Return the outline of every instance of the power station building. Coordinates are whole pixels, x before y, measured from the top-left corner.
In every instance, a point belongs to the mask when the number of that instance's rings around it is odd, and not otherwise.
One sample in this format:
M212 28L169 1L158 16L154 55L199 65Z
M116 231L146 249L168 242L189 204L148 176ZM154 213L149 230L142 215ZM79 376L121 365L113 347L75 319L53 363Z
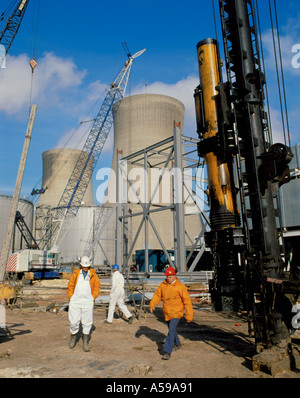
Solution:
M122 153L123 157L129 155L173 136L174 130L174 122L179 123L182 130L184 125L184 105L176 99L165 95L146 94L125 97L122 101L117 112L114 112L114 143L111 167L111 175L108 182L107 197L102 205L95 205L93 198L92 178L77 215L59 248L61 263L68 263L76 261L77 257L87 253L93 255L95 265L112 264L115 260L116 236L116 202L115 198L116 186L117 162L117 152ZM38 238L44 233L45 225L51 229L51 209L57 205L81 151L69 149L53 149L43 153L43 187L48 189L40 197L37 209L36 233ZM173 228L174 214L170 209L151 216L156 232L150 227L148 231L147 241L148 249L161 250L160 236L166 249L172 251L174 247L174 232ZM202 225L199 212L195 213L194 206L191 215L186 205L186 230L193 240L201 231ZM172 181L161 185L155 203L157 207L171 204L173 192ZM141 221L141 216L128 218L126 224L128 244L130 246ZM160 169L162 165L156 166L159 156L152 156L149 164L151 172L143 183L150 187L155 181L154 169ZM127 208L128 214L133 214L139 211L137 200L130 188L127 200ZM135 262L135 251L145 249L145 235L143 229L136 240L131 262ZM143 165L128 165L128 170L133 176L136 172L136 183L141 185L139 179L142 174ZM110 197L111 192L115 193Z
M172 208L174 188L170 172L160 183L154 199L152 198L153 188L158 181L161 171L166 165L164 161L167 156L163 149L173 146L174 122L184 131L184 105L176 99L168 96L155 94L145 94L125 97L122 101L117 112L113 111L114 121L114 140L110 175L108 181L106 195L102 204L96 204L93 197L92 175L89 175L90 181L77 214L59 247L61 265L76 263L79 256L91 254L95 266L104 266L116 262L117 240L117 178L121 160L126 159L126 169L128 180L123 177L126 187L126 196L122 198L121 214L127 216L123 219L122 232L122 254L126 254L133 247L130 253L129 266L137 265L137 257L141 252L145 255L146 248L149 256L162 251L162 245L173 255L176 244L176 238L174 222L176 212ZM76 149L52 149L42 153L43 165L42 187L46 189L44 194L40 195L36 210L33 203L24 199L19 199L19 211L38 242L42 239L46 230L51 229L53 221L53 209L57 206L67 184L81 151ZM299 143L292 150L294 154L290 167L294 177L289 183L282 186L279 192L279 200L284 238L297 249L300 235L299 213L296 200L299 189ZM201 232L205 232L200 210L187 200L184 205L185 246L188 251ZM3 226L0 238L0 245L3 245L12 196L0 195L0 221ZM16 226L11 250L16 251L26 246ZM145 206L149 201L158 210L166 210L145 214ZM149 220L148 228L141 226L143 218ZM292 253L294 258L299 257L299 250L294 249ZM150 259L150 272L154 261ZM198 250L204 243L199 241ZM184 159L182 167L188 166ZM182 143L183 154L185 149ZM165 143L161 146L155 144Z

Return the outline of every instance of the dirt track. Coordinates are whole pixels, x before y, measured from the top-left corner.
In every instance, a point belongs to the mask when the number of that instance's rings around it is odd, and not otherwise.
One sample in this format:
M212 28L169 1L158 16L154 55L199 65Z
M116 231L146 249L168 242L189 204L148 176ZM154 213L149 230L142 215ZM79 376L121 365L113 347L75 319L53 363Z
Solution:
M94 311L94 329L91 336L90 352L83 352L81 339L72 351L68 348L69 334L68 312L64 311L58 313L24 309L6 309L6 322L9 335L0 338L0 377L5 378L153 378L165 379L170 378L273 378L265 373L252 371L250 358L254 353L253 338L248 337L248 326L246 320L229 314L217 314L209 309L200 308L198 304L194 304L194 321L189 324L181 320L178 330L183 347L178 351L173 353L169 361L162 360L163 344L167 329L162 314L161 308L157 308L154 314L143 313L140 320L135 319L131 325L121 318L116 318L112 325L104 324L106 308L97 306ZM299 377L299 373L287 372L276 376L276 378L286 378Z

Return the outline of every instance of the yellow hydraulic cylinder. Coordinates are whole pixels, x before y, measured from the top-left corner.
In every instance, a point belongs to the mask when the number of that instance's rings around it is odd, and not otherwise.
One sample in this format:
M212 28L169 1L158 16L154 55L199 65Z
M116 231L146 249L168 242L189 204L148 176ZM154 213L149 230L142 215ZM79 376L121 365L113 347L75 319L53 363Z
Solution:
M208 140L207 150L204 156L207 167L208 177L208 191L211 209L210 214L211 225L212 229L217 230L235 226L235 211L236 213L235 199L232 189L232 184L230 171L228 163L224 161L224 157L219 154L216 145L219 126L222 121L218 120L220 103L220 95L217 88L221 81L220 72L220 62L218 54L218 50L217 41L213 39L205 39L198 43L197 48L200 82L200 87L202 91L203 100L202 109L196 109L197 113L201 112L205 127L203 141Z

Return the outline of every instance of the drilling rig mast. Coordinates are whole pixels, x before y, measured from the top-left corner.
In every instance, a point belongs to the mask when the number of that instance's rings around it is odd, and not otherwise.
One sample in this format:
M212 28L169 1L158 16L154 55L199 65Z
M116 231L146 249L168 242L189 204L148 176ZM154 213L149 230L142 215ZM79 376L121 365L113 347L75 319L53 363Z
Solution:
M295 360L290 337L292 314L291 310L300 293L299 275L292 270L287 273L283 241L280 232L280 213L276 203L278 188L290 180L288 164L293 156L289 147L279 143L274 145L270 138L267 115L264 109L264 90L265 78L261 68L257 40L254 10L252 0L219 0L227 79L226 83L222 83L221 66L218 44L215 39L206 39L199 42L197 48L200 82L194 93L196 107L197 129L200 140L198 144L198 153L206 160L209 185L211 231L206 234L206 242L213 254L215 266L215 278L210 287L213 304L216 310L247 310L249 325L253 326L257 354L253 358L253 368L259 368L262 364L270 368L274 366L289 367Z

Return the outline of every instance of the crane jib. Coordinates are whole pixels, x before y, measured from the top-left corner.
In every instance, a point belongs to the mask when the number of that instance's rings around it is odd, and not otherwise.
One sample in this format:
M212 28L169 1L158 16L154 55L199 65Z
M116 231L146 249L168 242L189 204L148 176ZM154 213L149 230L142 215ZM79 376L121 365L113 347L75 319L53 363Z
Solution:
M11 46L18 31L24 15L29 2L29 0L22 0L20 1L19 1L13 12L8 19L6 25L4 29L0 34L0 44L2 44L5 48L6 54L7 54Z
M76 216L95 167L113 123L113 114L112 110L117 111L125 93L128 80L133 59L141 55L146 50L143 50L128 59L115 80L111 85L85 143L83 148L61 197L57 207L54 209L55 213L53 219L53 228L48 230L42 238L43 245L39 245L44 248L51 247L57 249L60 243L68 229L73 218ZM91 173L87 172L88 169Z
M106 122L110 112L112 111L112 107L115 101L116 96L118 89L114 92L113 96L112 100L111 100L107 111L100 128L93 142L92 148L89 151L85 151L84 147L82 152L80 156L85 152L89 152L83 168L82 169L78 180L74 188L68 204L66 209L70 209L70 208L72 204L78 188L82 180L82 178L84 174L95 149L96 145L100 135L101 134ZM101 151L102 149L106 140L108 134L106 134L105 139L102 143L101 147ZM97 118L92 128L93 131L97 125ZM107 129L109 133L112 123L112 119ZM94 160L92 170L94 170L96 163L95 158Z

